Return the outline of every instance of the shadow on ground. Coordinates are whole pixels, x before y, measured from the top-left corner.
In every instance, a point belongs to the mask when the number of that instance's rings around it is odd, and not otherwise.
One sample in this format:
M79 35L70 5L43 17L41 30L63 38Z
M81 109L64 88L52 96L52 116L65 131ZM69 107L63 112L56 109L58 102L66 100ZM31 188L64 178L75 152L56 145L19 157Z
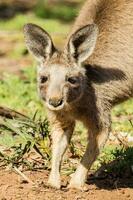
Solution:
M95 174L89 176L87 182L89 184L95 184L98 188L103 189L111 190L121 188L133 188L133 147L130 147L124 150L123 149L115 152L116 159L111 162L107 164L103 164L95 173Z

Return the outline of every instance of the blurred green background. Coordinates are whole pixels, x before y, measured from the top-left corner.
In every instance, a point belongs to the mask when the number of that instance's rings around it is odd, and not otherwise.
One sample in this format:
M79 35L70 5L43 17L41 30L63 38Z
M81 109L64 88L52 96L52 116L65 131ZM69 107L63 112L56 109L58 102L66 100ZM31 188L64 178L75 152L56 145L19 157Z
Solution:
M0 54L0 71L14 71L12 72L18 71L19 68L24 67L28 65L32 65L33 64L32 60L29 56L25 47L23 36L23 25L30 22L35 23L41 26L47 30L52 36L55 42L59 46L61 46L63 41L69 30L71 26L73 20L76 16L80 7L81 0L71 0L73 1L65 0L66 1L58 0L0 0L0 39L1 43Z

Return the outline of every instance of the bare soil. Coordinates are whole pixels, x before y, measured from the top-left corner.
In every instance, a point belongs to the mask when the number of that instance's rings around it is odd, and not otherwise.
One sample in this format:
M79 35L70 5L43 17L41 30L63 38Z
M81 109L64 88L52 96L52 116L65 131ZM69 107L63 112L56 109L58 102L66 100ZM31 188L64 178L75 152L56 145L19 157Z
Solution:
M10 54L16 54L19 48L19 46L22 46L23 42L19 41L17 36L16 35L20 34L18 33L14 33L14 34L11 32L8 33L4 32L0 32L0 42L1 40L0 47L1 45L0 52L0 78L2 77L3 73L7 73L20 74L20 71L25 67L30 66L33 64L33 60L32 57L28 56L28 51L27 53L26 47L20 54L18 59L17 56L12 57L14 56Z
M64 199L65 200L84 200L82 199L91 200L132 200L133 198L133 178L124 179L122 180L118 179L114 180L110 179L98 180L92 180L88 181L87 187L87 191L68 190L66 186L69 178L64 176L62 182L63 185L61 190L57 190L52 188L47 187L46 184L48 177L48 171L43 170L41 171L28 171L23 173L31 180L35 183L35 185L29 184L31 183L26 183L19 175L14 172L9 170L1 169L0 172L0 199L3 200L22 200L20 199L27 200L52 200L56 199L60 200Z

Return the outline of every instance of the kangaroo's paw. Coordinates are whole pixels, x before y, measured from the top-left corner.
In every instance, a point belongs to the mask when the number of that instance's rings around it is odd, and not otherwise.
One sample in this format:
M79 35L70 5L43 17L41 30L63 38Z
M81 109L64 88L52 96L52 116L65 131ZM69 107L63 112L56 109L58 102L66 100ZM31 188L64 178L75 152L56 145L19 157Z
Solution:
M56 189L60 189L61 187L61 185L60 176L57 176L56 174L56 176L52 174L51 173L48 180L48 184L47 182L48 186L49 186Z

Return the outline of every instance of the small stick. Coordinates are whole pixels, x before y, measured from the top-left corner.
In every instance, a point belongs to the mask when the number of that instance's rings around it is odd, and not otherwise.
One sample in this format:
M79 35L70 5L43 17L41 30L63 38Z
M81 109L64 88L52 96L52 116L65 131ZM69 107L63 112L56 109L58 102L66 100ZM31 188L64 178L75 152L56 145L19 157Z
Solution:
M128 143L125 138L120 138L120 136L115 132L113 133L114 135L120 143L121 144L126 148L130 147L129 146Z
M129 119L129 121L132 127L133 127L133 123L131 119Z
M14 166L13 168L15 171L16 172L25 180L29 183L34 184L34 182L32 181L24 174L17 168Z
M28 117L12 109L5 107L0 106L0 116L11 119L16 118L28 118Z

